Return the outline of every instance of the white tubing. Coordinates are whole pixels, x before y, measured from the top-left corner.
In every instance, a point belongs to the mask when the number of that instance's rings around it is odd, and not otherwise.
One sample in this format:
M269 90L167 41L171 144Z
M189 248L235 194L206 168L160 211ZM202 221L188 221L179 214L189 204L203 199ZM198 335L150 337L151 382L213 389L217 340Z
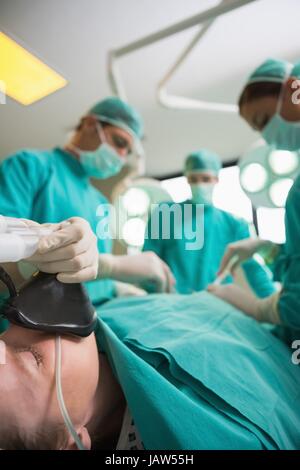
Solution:
M63 417L66 426L73 439L77 446L79 450L88 450L84 446L81 440L76 431L68 413L64 400L61 382L61 337L57 334L55 345L55 371L56 387L57 397L61 413Z

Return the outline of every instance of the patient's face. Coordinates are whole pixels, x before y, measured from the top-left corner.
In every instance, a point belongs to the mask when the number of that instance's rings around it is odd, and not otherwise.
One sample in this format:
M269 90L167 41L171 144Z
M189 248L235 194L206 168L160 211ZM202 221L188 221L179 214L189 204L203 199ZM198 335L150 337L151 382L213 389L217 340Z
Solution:
M44 428L50 424L58 424L63 423L56 397L55 378L55 336L22 328L12 325L0 338L6 344L6 364L0 364L0 412L2 429L11 429L12 426L28 432ZM95 394L99 377L99 367L97 347L93 333L88 338L80 339L66 336L62 337L62 385L65 402L74 426L80 425L89 419L89 407Z

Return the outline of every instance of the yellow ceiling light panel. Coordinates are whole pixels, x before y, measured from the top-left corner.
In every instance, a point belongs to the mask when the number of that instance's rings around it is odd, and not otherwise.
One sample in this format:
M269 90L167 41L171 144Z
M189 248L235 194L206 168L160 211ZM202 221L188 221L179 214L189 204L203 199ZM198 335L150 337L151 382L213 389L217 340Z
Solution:
M5 34L0 31L0 79L5 85L7 95L24 105L29 105L63 87L67 84L67 80L45 64L40 60Z

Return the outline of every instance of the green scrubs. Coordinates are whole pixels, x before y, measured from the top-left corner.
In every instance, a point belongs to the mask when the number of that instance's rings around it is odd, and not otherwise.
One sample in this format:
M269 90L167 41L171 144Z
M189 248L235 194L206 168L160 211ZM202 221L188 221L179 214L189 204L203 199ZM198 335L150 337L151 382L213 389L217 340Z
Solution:
M291 362L292 350L275 336L265 327L228 304L206 292L192 295L151 295L144 297L112 300L99 308L99 322L96 335L99 348L105 351L122 388L146 449L300 449L300 380L299 367Z
M187 200L179 205L185 215L184 224L181 223L172 230L172 221L169 239L164 239L162 227L162 205L157 209L158 212L150 217L144 245L144 251L153 251L169 265L175 276L177 292L184 294L202 290L215 280L222 258L228 244L250 236L247 223L220 209L210 206L205 206L204 217L204 243L202 248L194 250L187 250L187 244L191 243L190 236L202 225L196 210L196 205ZM247 279L255 293L260 297L267 297L275 291L270 275L256 260L252 259L243 264L243 269ZM156 218L160 222L157 239L153 238L152 223ZM186 211L186 205L191 208L191 217ZM232 282L232 278L228 278L226 282ZM185 229L190 226L189 232ZM172 203L167 203L170 208Z
M82 217L90 223L92 229L96 234L97 224L102 220L97 214L97 207L109 203L104 196L92 186L80 163L68 153L58 148L51 150L42 151L38 150L23 150L4 160L0 167L0 215L25 218L41 223L49 222L54 223L76 216ZM109 280L97 281L89 281L86 285L92 301L96 303L101 301L105 298L112 298L114 294L114 283ZM98 244L99 252L104 253L111 252L112 243L110 238L102 240L98 238Z
M293 185L289 193L286 203L285 225L286 235L286 242L277 260L275 268L280 274L279 279L283 284L283 290L279 299L279 311L282 324L277 330L278 334L286 341L290 343L295 339L300 339L300 176L298 176Z

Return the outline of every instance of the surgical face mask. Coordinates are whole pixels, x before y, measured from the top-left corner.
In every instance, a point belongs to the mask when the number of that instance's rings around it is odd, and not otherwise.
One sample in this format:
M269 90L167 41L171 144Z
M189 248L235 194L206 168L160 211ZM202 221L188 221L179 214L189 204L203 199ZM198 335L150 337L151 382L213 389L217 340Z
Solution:
M276 112L262 131L262 134L267 143L273 146L278 149L293 151L300 149L300 122L290 122L283 118L280 114L282 106L283 94L283 89L282 89L279 96L278 101Z
M213 183L198 183L196 184L191 184L192 200L193 203L198 204L212 205L214 186L216 185Z
M85 171L88 176L101 179L105 179L114 176L120 172L125 163L120 157L114 148L106 142L104 133L99 124L97 124L97 132L98 132L100 141L102 142L98 148L94 151L85 151L75 148L79 153L81 163Z
M262 132L262 134L267 143L273 145L278 149L293 151L300 150L300 122L292 122L288 121L281 117L279 113L276 113L271 119L265 127Z

